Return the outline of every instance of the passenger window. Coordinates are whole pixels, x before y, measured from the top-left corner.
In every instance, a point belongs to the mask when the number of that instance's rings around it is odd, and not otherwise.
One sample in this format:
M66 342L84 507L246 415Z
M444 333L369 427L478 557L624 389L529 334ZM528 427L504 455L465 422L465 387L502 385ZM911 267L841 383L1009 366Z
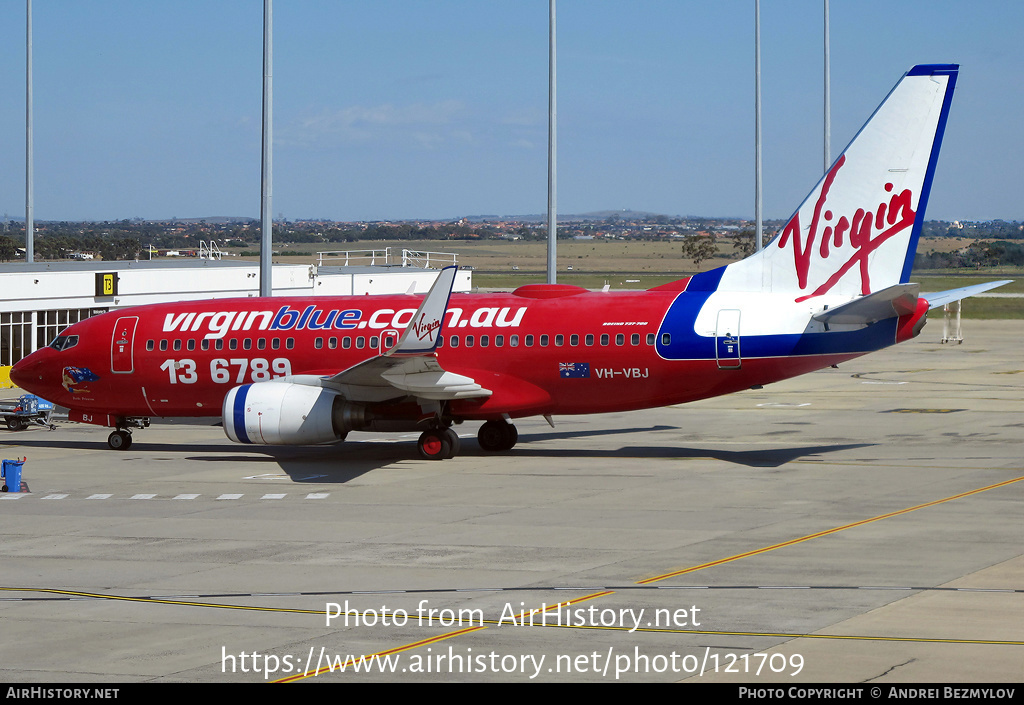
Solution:
M286 349L290 349L288 350L294 349L295 342L294 338L289 337L285 341L285 345Z
M634 346L638 346L640 343L640 334L632 334L631 339L631 344Z
M509 343L510 347L518 347L519 343L519 335L511 335L509 339Z
M539 342L541 347L544 347L548 346L549 340L549 336L546 334L542 334L540 337Z
M459 336L453 335L450 339L450 344L452 348L457 348L459 344Z
M579 344L579 335L577 334L572 334L570 337L570 345L573 346L578 346Z
M206 351L210 350L210 342L209 340L205 338L201 340L200 345L201 350Z
M504 343L504 336L500 335L496 335L498 336L495 336L495 346L498 347L503 347Z
M525 341L525 346L530 347L534 346L534 336L531 334L529 334L525 336L524 343Z
M160 341L159 348L162 352L168 350L168 340L164 339Z
M609 335L607 334L602 334L600 338L600 344L603 346L607 346L609 343Z
M467 335L465 339L465 346L468 347L473 347L474 343L474 336L470 335Z
M615 343L619 346L623 345L625 341L625 337L624 334L617 334Z
M647 345L652 346L655 344L655 334L651 333L648 333L646 339Z
M586 346L592 346L594 345L594 341L595 339L593 334L587 334L585 338L585 342Z
M370 345L371 349L379 349L379 336L372 336L370 339Z
M217 339L214 344L215 350L220 351L224 349L224 340L222 339Z
M321 337L317 337L314 342L314 347L317 349L322 349L323 347L323 338Z
M279 338L275 338L271 340L271 349L276 350L280 349L281 342Z
M483 336L480 336L480 347L488 347L489 343L489 336L485 335L481 335Z
M342 339L342 345L343 349L350 349L352 344L352 341L350 337L347 336Z
M257 345L257 349L260 350L265 350L266 348L266 339L262 338L260 338L256 340Z
M155 340L148 340L146 344L146 351L153 351L155 348ZM59 350L62 348L56 347L56 340L53 346Z
M671 344L671 335L668 333L664 333L661 338L661 342L663 346L667 346Z
M190 339L186 341L186 349L189 351L194 351L196 348L196 343L195 339Z
M244 350L251 350L252 346L252 340L248 338L244 338L242 342L242 346Z
M228 343L228 348L233 351L238 349L238 339L230 339Z
M175 339L172 346L174 351L180 351L182 347L182 341L179 339Z
M562 346L564 343L564 335L560 334L556 334L555 339L555 345L558 346Z
M338 340L336 337L332 337L328 339L328 348L331 349L336 349L338 346Z

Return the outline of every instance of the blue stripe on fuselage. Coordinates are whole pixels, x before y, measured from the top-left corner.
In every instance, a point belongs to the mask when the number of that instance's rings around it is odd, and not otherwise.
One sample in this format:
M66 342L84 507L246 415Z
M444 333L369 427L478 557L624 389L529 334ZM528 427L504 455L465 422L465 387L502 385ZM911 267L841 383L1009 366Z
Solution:
M242 385L236 389L232 411L232 424L237 440L243 443L251 443L245 428L245 404L247 393L251 385Z
M790 334L744 336L742 318L740 322L740 347L743 358L762 358L871 352L896 343L897 318L890 318L853 331L838 331ZM669 308L660 327L656 343L656 350L661 357L668 360L683 360L716 359L716 337L699 335L695 331L695 321L711 295L716 290L724 272L724 267L694 276L686 290L678 295ZM664 333L671 334L668 346L663 344Z

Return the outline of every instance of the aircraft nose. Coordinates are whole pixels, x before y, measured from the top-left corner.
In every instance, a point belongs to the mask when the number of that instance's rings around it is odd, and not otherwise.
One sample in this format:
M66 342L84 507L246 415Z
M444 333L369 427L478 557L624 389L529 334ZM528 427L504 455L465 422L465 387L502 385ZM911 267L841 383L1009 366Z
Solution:
M34 353L19 361L13 366L10 372L10 378L13 383L20 388L31 392L33 387L38 388L41 380L40 371L40 367L42 362L39 358L38 354Z

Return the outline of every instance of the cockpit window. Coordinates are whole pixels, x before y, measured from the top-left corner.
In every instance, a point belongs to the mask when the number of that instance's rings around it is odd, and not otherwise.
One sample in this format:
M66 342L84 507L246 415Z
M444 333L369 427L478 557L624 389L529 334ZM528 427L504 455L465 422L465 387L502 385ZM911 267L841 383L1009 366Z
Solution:
M78 344L79 340L79 336L75 335L59 335L50 345L50 347L58 351L66 350Z

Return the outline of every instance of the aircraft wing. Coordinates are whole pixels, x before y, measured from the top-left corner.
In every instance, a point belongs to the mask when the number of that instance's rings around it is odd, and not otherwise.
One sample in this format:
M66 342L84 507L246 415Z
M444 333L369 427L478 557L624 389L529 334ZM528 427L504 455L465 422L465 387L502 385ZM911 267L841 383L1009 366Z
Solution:
M435 353L443 327L444 317L457 269L455 265L443 269L395 346L383 354L366 360L331 377L319 381L320 386L338 390L349 400L357 402L377 402L409 395L428 400L448 400L491 396L491 391L483 388L471 378L444 370L438 362Z
M1000 280L1002 281L991 282L934 293L924 293L920 296L928 301L930 309L943 305L947 303L969 297L1009 283L1014 280Z

